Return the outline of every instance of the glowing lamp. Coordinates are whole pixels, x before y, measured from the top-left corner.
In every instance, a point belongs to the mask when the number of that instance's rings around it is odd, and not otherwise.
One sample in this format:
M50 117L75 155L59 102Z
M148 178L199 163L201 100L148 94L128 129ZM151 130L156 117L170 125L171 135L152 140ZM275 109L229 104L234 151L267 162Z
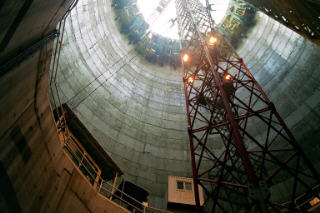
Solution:
M217 38L213 36L210 36L209 40L208 44L209 42L209 45L212 45L216 44L217 40Z
M188 62L190 58L188 54L184 54L183 56L183 60L184 62Z
M225 77L226 80L230 80L232 76L230 74L226 74Z
M194 77L193 76L189 76L188 79L188 83L193 83L194 81Z

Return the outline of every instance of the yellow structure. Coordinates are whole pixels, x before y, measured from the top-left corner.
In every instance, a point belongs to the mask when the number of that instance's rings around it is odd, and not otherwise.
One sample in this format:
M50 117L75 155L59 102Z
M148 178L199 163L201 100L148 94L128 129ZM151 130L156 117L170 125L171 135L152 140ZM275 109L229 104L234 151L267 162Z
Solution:
M168 179L168 206L175 206L175 204L180 204L190 206L195 206L194 191L194 187L192 178L181 177L175 176L169 176ZM200 203L201 207L204 203L204 201L203 190L201 186L199 186L199 191Z
M242 28L241 24L240 20L239 20L233 16L231 15L229 15L225 17L222 23L223 28L229 33L232 34L237 34L242 32L243 30L243 26Z

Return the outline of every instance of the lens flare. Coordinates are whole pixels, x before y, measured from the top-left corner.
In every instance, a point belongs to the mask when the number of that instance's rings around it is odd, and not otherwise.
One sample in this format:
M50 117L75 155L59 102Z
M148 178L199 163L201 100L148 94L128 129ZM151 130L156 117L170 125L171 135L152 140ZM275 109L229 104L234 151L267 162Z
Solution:
M188 83L193 83L194 81L194 77L193 76L189 76L188 79Z
M230 74L226 74L225 77L226 80L230 80L232 76Z
M184 54L183 59L184 62L188 62L190 58L191 57L187 54Z
M209 45L212 45L216 44L217 40L217 38L213 36L210 36L209 40L208 44L209 42Z

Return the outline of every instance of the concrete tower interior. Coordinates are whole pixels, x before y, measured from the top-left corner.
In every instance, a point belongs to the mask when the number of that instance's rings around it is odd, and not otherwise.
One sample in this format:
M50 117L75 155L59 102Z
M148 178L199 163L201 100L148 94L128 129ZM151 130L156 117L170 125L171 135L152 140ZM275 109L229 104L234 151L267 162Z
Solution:
M182 69L178 62L160 63L138 52L137 48L141 43L130 42L130 36L122 32L116 1L108 0L29 0L21 1L5 0L0 2L0 203L0 212L128 212L132 210L107 197L91 184L66 153L53 112L54 108L49 80L52 76L53 61L58 60L54 56L56 46L61 46L57 67L55 94L59 94L59 102L66 104L83 124L111 162L117 165L111 167L121 171L117 186L124 180L134 184L149 192L147 212L165 212L168 200L168 176L192 177L188 137L184 87L182 79ZM319 40L308 39L304 34L300 34L266 13L252 6L255 11L252 23L245 33L243 31L227 36L234 45L237 53L241 57L276 107L302 148L317 170L320 171L320 53ZM286 196L286 186L279 184L277 193L279 198ZM69 8L71 10L59 32L57 26ZM223 23L228 24L227 12L223 22L219 25L222 32L228 34L227 28L223 28ZM318 7L320 3L316 1L309 1ZM232 11L230 2L228 12ZM317 17L318 24L320 20L319 13Z

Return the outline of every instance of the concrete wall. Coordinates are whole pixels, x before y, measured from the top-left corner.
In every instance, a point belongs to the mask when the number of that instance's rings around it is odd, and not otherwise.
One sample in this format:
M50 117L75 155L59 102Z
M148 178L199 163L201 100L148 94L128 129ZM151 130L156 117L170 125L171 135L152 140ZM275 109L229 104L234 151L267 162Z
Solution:
M134 51L129 52L133 48L124 36L120 34L113 16L110 0L95 1L91 0L81 0L71 14L70 18L67 22L64 40L64 45L61 55L58 80L61 90L62 98L70 104L79 117L110 154L124 172L126 179L135 183L150 192L149 205L164 208L166 204L165 195L167 191L167 185L168 175L191 176L191 165L189 161L187 126L185 111L185 104L181 70L174 70L168 67L162 67L150 64L138 57Z
M59 81L63 99L69 103L103 146L107 149L125 173L125 177L151 192L150 205L164 207L168 175L191 176L186 128L186 122L181 70L171 70L171 68L154 66L137 57L125 38L118 32L109 1L80 0L79 4L72 13L66 27L66 37L61 58ZM89 185L61 152L47 97L47 80L52 44L49 43L14 68L0 73L0 188L0 212L55 212L86 211L99 212L104 210L112 212L113 205L108 207L107 200L92 190ZM319 135L320 108L319 87L319 66L320 52L319 48L264 15L258 13L258 23L238 51L286 120L298 140L314 163L319 165L317 154L320 150L318 141ZM57 22L67 7L69 1L55 1L33 0L35 1L5 1L6 4L0 4L0 19L5 21L0 24L0 36L1 44L6 44L0 52L0 65L53 30ZM26 5L20 15L19 10L29 2L30 6Z
M47 93L48 89L48 76L53 42L48 42L12 69L2 69L0 75L0 187L0 212L113 212L128 212L95 191L90 184L74 166L64 153L57 134ZM0 37L2 43L7 34L11 36L5 39L8 44L0 54L0 65L7 61L33 43L52 31L70 3L70 1L58 0L35 0L25 2L30 4L20 21L14 21L22 6L24 1L6 1L0 5L0 19L6 21L1 21ZM11 28L12 33L7 33L14 22L16 27Z
M320 136L320 48L314 44L282 25L262 13L257 12L257 24L250 33L244 43L239 47L238 52L243 58L248 67L276 107L283 119L284 119L299 143L318 169L320 170L320 159L318 155L320 148L319 140Z
M60 62L59 85L63 100L69 103L81 119L116 161L125 174L125 178L141 186L150 192L150 205L164 208L167 188L167 175L191 177L191 169L188 146L184 96L181 70L172 70L171 68L155 66L138 57L132 50L133 46L129 45L127 39L119 33L112 9L110 0L80 0L78 6L72 11L71 16L66 25L65 40ZM257 24L238 51L272 100L274 101L281 114L286 120L297 138L315 163L320 162L316 156L319 148L317 141L319 137L319 62L319 48L268 17L258 13L257 18Z

